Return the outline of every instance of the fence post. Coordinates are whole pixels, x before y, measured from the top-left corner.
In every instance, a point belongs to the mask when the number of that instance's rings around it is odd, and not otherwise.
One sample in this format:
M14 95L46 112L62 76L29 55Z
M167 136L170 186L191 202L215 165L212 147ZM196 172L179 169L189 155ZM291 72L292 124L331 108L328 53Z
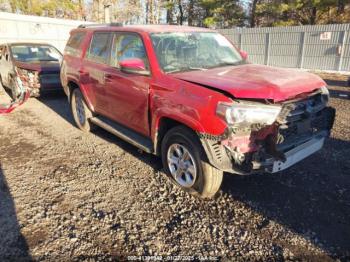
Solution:
M264 63L265 65L269 65L270 55L270 33L266 33L266 38L265 53L265 59Z
M341 51L339 60L338 71L342 71L343 57L344 57L345 47L347 35L347 31L344 30L342 36L343 34L343 37L341 43Z
M304 64L304 58L305 42L306 33L305 31L300 34L302 34L300 52L301 57L300 58L300 63L299 68L302 69Z
M242 43L242 33L239 33L239 49L242 50L243 50Z

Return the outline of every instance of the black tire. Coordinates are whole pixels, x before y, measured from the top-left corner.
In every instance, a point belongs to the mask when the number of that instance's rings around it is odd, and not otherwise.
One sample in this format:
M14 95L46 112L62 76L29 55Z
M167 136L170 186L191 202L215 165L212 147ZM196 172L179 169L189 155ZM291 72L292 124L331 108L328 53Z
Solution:
M20 92L17 85L16 84L14 79L12 77L10 80L10 89L9 87L10 91L11 97L14 101L15 100L19 97L20 93Z
M88 132L92 130L93 129L93 125L91 124L89 120L93 115L91 111L88 107L81 92L79 88L75 88L72 93L71 101L70 101L72 113L75 122L78 128L84 131L84 132Z
M0 76L0 86L5 89L5 87L3 83L3 81L1 75Z
M162 140L161 151L162 160L165 171L171 181L187 192L198 197L205 198L213 198L220 188L223 177L223 172L214 167L208 163L206 156L198 137L192 130L184 126L177 126L168 131ZM193 162L193 167L196 171L195 177L192 181L193 185L187 182L187 186L182 186L183 183L179 183L172 174L170 167L174 170L174 166L169 165L168 156L170 156L172 148L176 147L180 145L182 149L186 149L191 156L187 162L189 163ZM186 176L185 172L178 177ZM173 150L174 153L177 150Z

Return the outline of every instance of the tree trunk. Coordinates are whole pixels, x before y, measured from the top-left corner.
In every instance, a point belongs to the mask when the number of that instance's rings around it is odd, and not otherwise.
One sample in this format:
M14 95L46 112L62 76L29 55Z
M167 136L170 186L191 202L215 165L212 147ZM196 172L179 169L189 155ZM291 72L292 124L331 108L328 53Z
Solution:
M311 15L310 19L310 23L311 25L315 25L316 23L317 13L317 9L316 7L312 7Z
M252 5L251 14L250 23L250 27L255 27L256 25L256 6L258 2L258 0L253 0Z
M149 22L149 1L146 1L146 11L145 9L146 13L146 16L145 17L146 21L145 21L147 25Z
M193 21L194 9L194 0L190 0L189 2L188 11L188 25L191 26L193 25Z
M345 1L343 0L338 0L337 7L337 13L340 14L344 13L345 7Z
M178 5L180 16L179 14L178 24L183 25L184 15L183 11L182 2L181 0L178 0Z

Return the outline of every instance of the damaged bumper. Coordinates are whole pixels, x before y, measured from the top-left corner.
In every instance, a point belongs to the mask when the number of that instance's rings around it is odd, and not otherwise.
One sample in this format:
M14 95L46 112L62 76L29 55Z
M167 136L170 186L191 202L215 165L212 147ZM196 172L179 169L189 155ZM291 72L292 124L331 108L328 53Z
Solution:
M285 160L283 161L272 158L268 159L264 165L267 172L271 173L275 173L286 169L302 160L316 152L322 148L324 144L325 138L328 137L328 132L321 132L320 134L316 135L308 141L284 153L285 155Z
M18 91L18 95L15 100L14 100L8 105L0 105L0 114L6 114L10 113L16 108L26 102L30 96L30 91L24 87L22 83L19 78L16 78L16 83L15 81L16 88Z
M326 102L321 100L317 95L302 101L298 101L294 103L289 103L283 106L289 109L281 112L281 116L278 123L261 129L257 131L253 129L249 129L239 133L228 128L223 136L213 136L205 134L199 134L200 139L207 155L209 162L217 168L225 172L234 173L243 175L266 172L273 173L281 171L295 164L318 151L323 147L325 139L329 136L335 119L335 109L326 106ZM309 107L312 103L313 108Z

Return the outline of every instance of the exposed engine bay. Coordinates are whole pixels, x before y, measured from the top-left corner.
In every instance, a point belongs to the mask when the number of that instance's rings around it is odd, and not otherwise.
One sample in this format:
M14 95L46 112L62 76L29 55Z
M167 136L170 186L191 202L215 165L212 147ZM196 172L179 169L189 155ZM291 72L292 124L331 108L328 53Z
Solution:
M327 107L328 95L319 90L306 96L300 97L287 101L281 103L281 109L275 121L271 125L252 124L240 125L238 128L233 125L228 127L222 136L215 136L204 134L199 134L210 163L220 169L228 172L240 174L246 174L266 172L277 172L286 168L320 149L323 145L324 139L329 136L335 117L335 109Z

